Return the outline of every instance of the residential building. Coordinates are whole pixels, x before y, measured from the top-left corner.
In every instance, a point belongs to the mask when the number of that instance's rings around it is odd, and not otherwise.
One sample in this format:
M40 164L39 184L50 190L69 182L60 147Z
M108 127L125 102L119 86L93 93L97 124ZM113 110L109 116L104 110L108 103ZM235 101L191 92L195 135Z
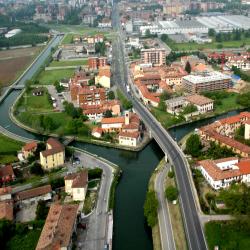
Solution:
M24 206L29 204L32 203L38 202L40 200L46 201L51 200L52 196L52 190L50 185L46 185L39 187L30 189L16 193L14 199L17 203L20 206L24 205Z
M250 138L250 120L247 120L245 123L245 124L244 139L249 140Z
M97 76L95 78L95 84L99 84L105 88L109 88L108 89L111 87L111 83L110 79L111 77L111 73L110 66L105 66L103 67L99 67L99 72Z
M105 67L107 64L107 57L89 57L88 60L88 65L89 69L93 69L96 70L100 67Z
M82 171L65 176L64 180L65 182L65 192L73 197L73 201L84 201L85 199L86 194L88 186L88 171L86 170L82 170Z
M40 163L45 170L49 170L63 165L65 161L65 149L63 145L60 142L53 138L49 138L46 143L46 150L41 152L40 153Z
M22 148L22 153L25 159L27 159L29 156L34 154L37 149L37 142L33 141L34 142L26 143Z
M15 180L15 175L13 169L14 168L10 165L8 165L0 167L0 183L4 184L12 181Z
M216 160L207 160L199 161L198 163L198 167L201 171L202 174L212 188L216 190L229 187L233 182L240 182L249 183L250 181L250 158L245 159L241 159L236 157L230 157L232 158L227 158Z
M233 66L244 71L246 71L250 70L250 60L245 58L243 57L245 56L233 56L235 57L231 57L226 63L226 67L227 66L231 69Z
M173 98L166 100L166 102L167 112L173 114L177 114L181 112L182 110L187 104L186 100L184 96L180 96L180 97Z
M97 138L101 138L102 134L103 133L102 128L98 127L96 127L92 129L92 133L91 134L92 136Z
M192 94L199 93L206 91L213 91L227 89L231 87L231 85L232 81L231 76L223 74L223 73L215 71L211 72L205 72L201 74L191 74L183 77L182 80L182 84L185 91Z
M140 141L140 133L138 132L120 132L118 136L119 140L119 144L125 146L134 147L138 146L138 145Z
M197 111L200 113L206 113L212 111L213 111L214 103L215 102L211 99L201 95L196 94L194 95L190 95L185 97L185 99L188 103L192 104L197 107Z
M142 63L146 64L151 63L155 66L159 66L167 64L166 63L166 50L163 48L151 48L149 49L142 49L141 52L141 59Z
M52 204L47 217L42 231L38 242L35 250L41 250L58 249L65 250L72 249L72 236L76 229L77 220L78 206L80 205L74 204Z
M6 186L8 187L4 187L0 188L0 201L9 200L13 199L12 198L12 190L11 186Z
M234 139L234 134L236 130L237 129L247 121L249 121L250 117L250 113L248 112L243 112L238 115L223 119L222 119L211 124L200 128L199 133L201 137L203 143L206 143L212 141L222 146L224 146L231 149L231 150L237 154L241 155L243 157L250 157L250 148L249 146L238 141Z

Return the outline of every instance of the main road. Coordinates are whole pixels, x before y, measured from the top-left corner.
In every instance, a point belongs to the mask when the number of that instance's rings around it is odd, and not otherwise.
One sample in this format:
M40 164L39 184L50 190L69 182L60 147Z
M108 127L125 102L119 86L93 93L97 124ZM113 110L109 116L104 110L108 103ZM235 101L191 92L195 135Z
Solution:
M197 250L202 249L200 250L207 249L206 242L202 226L200 222L192 187L192 182L189 170L189 166L185 157L185 156L177 144L166 130L161 125L144 105L135 97L134 93L127 93L125 85L131 83L130 75L128 73L128 69L125 60L124 48L125 48L124 42L125 38L120 25L119 12L116 4L114 4L112 20L113 18L113 26L118 30L118 42L113 44L113 56L115 65L113 74L116 82L123 91L126 96L132 101L134 108L145 124L147 128L149 128L153 136L163 151L170 160L174 167L177 182L180 194L179 196L184 223L186 236L188 243L189 249Z

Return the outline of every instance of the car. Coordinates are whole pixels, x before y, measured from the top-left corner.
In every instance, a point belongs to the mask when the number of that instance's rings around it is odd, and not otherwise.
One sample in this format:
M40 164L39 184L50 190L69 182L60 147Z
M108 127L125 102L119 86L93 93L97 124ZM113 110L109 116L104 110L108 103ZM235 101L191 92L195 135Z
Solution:
M81 229L86 229L86 225L87 227L86 223L79 223L78 222L77 227Z

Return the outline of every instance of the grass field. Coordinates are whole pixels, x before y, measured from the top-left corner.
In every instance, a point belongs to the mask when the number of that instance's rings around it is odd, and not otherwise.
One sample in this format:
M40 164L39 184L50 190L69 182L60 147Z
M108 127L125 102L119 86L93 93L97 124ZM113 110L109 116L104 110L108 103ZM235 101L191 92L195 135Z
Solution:
M32 90L27 93L27 91L24 95L24 99L25 107L26 111L31 112L45 112L52 111L53 109L53 107L50 101L49 100L49 96L48 92L46 88L42 88L44 89L44 94L41 96L33 96L32 94Z
M72 60L64 61L52 61L50 65L48 66L51 67L56 67L71 66L76 66L87 65L88 61L87 59L83 60L76 60L70 61Z
M13 140L1 134L0 135L0 164L3 164L10 163L17 160L17 151L21 150L21 148L23 145L23 143Z
M244 250L249 249L250 243L250 234L247 228L241 227L238 222L210 222L205 225L205 232L207 240L208 245L210 250L213 250L215 246L219 246L219 249L231 249Z
M0 87L3 86L7 86L14 82L31 63L44 47L30 47L32 48L16 49L12 50L0 51Z
M58 80L58 81L64 78L68 78L72 77L74 73L74 69L61 69L59 70L53 70L43 71L37 76L37 80L39 80L39 84L50 85L54 83L54 82Z
M217 49L219 44L223 45L222 46L222 48L238 48L242 46L244 42L247 46L248 45L250 44L250 38L248 38L241 41L227 41L220 43L215 42L203 44L199 44L194 42L184 43L177 43L169 44L169 45L173 50L180 51L198 50L211 49Z

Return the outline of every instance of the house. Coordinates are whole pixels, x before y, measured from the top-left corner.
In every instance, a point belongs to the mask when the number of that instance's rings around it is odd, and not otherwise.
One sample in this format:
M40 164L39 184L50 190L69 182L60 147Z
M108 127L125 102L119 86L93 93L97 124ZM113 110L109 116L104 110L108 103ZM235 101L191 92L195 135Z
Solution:
M52 204L47 217L42 231L38 242L35 250L52 250L56 249L67 250L72 249L72 236L76 229L77 218L78 206L77 204Z
M125 146L134 147L138 146L138 145L140 141L140 133L138 132L120 132L118 136L119 142L119 144Z
M65 161L65 149L63 145L60 142L53 138L49 138L46 143L46 150L41 152L40 153L40 163L45 170L49 170L63 165Z
M194 95L190 95L185 97L185 99L188 103L193 105L196 106L199 113L206 113L212 111L213 111L213 107L214 101L211 99L201 95L195 94Z
M39 187L30 189L16 193L14 199L19 205L26 204L34 203L39 201L40 200L46 201L51 200L52 196L52 192L51 185L47 185Z
M167 112L171 113L172 114L177 114L182 111L182 110L187 104L187 103L184 96L180 96L180 97L173 98L166 100Z
M65 192L73 197L73 201L84 201L85 199L86 194L88 186L88 172L89 171L85 170L80 171L80 172L67 175L64 179L65 183Z
M247 120L245 123L245 124L244 139L249 140L250 138L250 120Z
M245 56L235 56L231 57L226 63L226 67L227 66L231 69L233 66L244 71L246 71L250 70L250 60L245 58L243 57Z
M22 148L22 153L25 159L27 159L29 156L34 154L37 149L38 144L36 143L38 142L32 141L34 142L26 143Z
M42 88L38 88L38 87L34 89L33 90L32 92L33 96L42 96L44 93L44 89Z
M102 134L103 133L102 128L98 127L96 127L92 129L92 133L91 134L92 136L97 138L101 138Z
M7 165L0 168L0 183L7 183L12 181L15 180L15 175L13 169L11 165Z
M105 66L103 67L99 67L99 72L97 76L95 78L95 84L99 84L105 88L108 88L108 90L111 86L111 80L110 82L111 75L110 66Z
M229 187L232 182L240 182L249 183L250 181L250 158L246 159L240 159L236 157L229 157L231 158L227 158L216 160L207 160L199 161L198 163L198 167L204 177L212 188L216 190L223 188Z
M14 218L13 213L13 200L3 200L5 201L0 201L0 220L4 219L6 220L13 221Z

